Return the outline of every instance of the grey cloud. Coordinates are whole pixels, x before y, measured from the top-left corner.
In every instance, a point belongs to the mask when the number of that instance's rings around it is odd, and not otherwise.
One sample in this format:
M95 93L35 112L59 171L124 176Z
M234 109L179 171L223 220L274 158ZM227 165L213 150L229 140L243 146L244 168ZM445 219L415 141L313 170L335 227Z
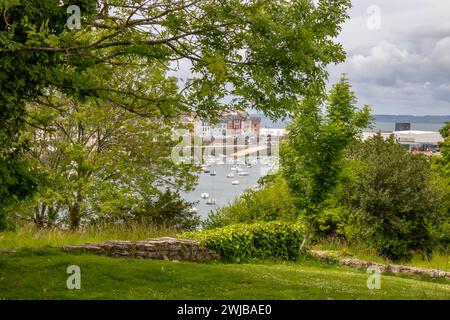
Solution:
M347 73L361 102L372 105L375 113L402 114L414 114L418 115L433 114L450 114L450 1L446 0L379 1L375 4L371 1L354 1L354 8L350 11L351 18L346 24L339 39L346 49L348 56L346 63L330 68L330 85L338 79L341 73ZM367 7L374 4L381 8L381 30L368 30L365 24L368 17L366 11Z

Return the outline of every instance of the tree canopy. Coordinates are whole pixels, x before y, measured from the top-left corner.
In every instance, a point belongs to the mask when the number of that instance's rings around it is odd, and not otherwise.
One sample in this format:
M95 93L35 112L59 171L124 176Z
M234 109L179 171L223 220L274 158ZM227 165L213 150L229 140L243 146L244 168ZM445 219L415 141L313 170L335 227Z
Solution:
M303 245L314 232L317 227L317 221L324 207L325 202L339 181L346 150L358 137L362 129L369 125L370 115L369 107L365 106L359 110L356 106L356 98L345 75L338 83L333 86L326 98L324 111L322 108L323 97L319 96L308 96L300 103L299 110L288 127L288 141L282 148L280 153L281 159L281 171L289 187L295 205L302 214L309 230Z
M99 104L112 103L141 116L175 122L180 114L194 112L201 117L213 118L226 108L251 106L273 117L282 117L296 108L296 101L305 94L323 89L327 74L326 65L343 61L345 57L342 47L334 41L347 15L349 0L320 1L316 3L309 0L284 1L272 0L247 1L235 0L138 0L75 0L2 0L0 6L0 169L2 174L0 190L1 206L8 199L22 198L34 191L37 184L32 178L29 165L23 161L23 151L29 143L22 135L27 119L27 105L35 103L44 106L48 103L50 93L56 91L70 99L81 101L92 98ZM77 5L80 9L80 28L67 29L68 5ZM168 74L172 75L176 90L167 88Z

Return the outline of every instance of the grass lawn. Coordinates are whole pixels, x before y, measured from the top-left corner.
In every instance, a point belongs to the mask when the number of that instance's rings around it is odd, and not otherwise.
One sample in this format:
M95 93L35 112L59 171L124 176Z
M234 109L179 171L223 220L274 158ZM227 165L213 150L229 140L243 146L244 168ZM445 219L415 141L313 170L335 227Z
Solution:
M364 271L341 266L322 263L307 258L297 262L281 263L264 261L245 264L171 262L167 261L123 259L83 254L68 254L55 249L42 249L37 251L23 250L13 254L0 254L0 299L450 299L450 281L425 278L382 275L380 290L369 290L366 286L367 276ZM66 285L67 275L66 270L69 265L78 265L81 269L81 290L67 290Z
M112 239L119 240L131 240L133 241L164 236L175 236L177 232L166 228L158 228L142 223L131 223L127 226L113 225L102 225L91 227L81 232L73 232L56 229L50 229L38 230L32 225L25 225L19 228L15 231L8 231L0 232L0 249L11 249L32 248L36 249L51 246L74 245L89 242L99 242Z

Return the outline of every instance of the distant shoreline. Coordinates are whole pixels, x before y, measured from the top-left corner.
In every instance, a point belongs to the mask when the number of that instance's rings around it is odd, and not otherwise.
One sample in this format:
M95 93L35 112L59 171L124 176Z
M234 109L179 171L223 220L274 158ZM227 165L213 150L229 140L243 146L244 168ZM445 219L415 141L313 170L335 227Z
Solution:
M450 121L450 115L445 116L433 115L422 116L404 115L374 115L375 120L374 125L374 130L391 131L395 130L395 123L400 122L404 122L411 123L412 130L435 131L439 131L444 125L446 121ZM288 118L284 120L274 122L269 118L261 114L257 114L261 119L261 127L270 128L283 128L289 123L290 119Z

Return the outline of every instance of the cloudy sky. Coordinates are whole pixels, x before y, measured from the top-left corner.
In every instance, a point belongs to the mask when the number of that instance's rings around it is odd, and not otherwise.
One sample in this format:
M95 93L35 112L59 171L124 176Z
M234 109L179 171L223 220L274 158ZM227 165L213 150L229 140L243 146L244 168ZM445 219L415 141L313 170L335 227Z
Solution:
M354 0L350 14L351 18L344 26L339 41L343 44L347 54L347 62L330 68L330 82L336 82L342 73L347 73L357 95L360 104L370 104L374 114L446 115L450 115L450 0Z

